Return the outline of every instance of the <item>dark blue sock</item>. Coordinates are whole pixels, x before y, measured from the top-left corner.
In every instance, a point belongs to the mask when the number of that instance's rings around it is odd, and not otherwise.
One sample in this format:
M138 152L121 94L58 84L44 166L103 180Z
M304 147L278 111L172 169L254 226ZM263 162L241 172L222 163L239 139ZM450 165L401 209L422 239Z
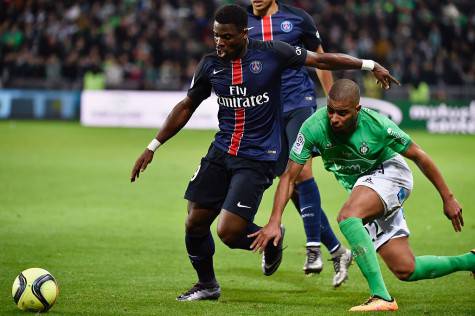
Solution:
M251 250L250 247L251 244L255 238L256 237L252 237L250 238L246 236L248 235L258 231L261 227L251 222L250 224L249 222L244 233L240 236L235 239L230 247L231 248L236 249Z
M330 225L327 217L322 208L321 211L321 240L322 242L326 247L330 253L333 253L339 249L340 243L336 236L335 235Z
M302 218L307 239L307 246L315 246L320 245L321 240L320 236L321 214L320 216L321 208L320 194L318 188L313 178L312 178L296 184L296 190L299 194L300 214Z
M213 256L215 251L215 247L213 237L210 231L207 235L203 236L194 236L187 233L185 236L185 241L188 254L190 260L193 266L197 273L199 281L203 283L215 281L215 277L213 265Z

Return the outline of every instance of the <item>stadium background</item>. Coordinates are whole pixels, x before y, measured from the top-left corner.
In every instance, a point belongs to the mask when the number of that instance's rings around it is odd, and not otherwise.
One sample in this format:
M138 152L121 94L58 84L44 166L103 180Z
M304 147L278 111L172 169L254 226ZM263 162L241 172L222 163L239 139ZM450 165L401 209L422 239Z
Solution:
M213 50L211 23L213 12L219 5L235 1L10 1L0 1L0 287L0 314L15 314L8 292L12 281L21 270L35 266L46 268L58 278L62 290L57 304L50 313L82 315L242 314L272 315L277 309L283 314L339 314L366 296L366 285L355 266L351 271L350 282L337 292L330 288L331 268L327 263L321 276L305 279L300 271L304 256L303 229L295 212L290 206L285 215L288 248L280 271L270 279L260 276L259 257L227 249L217 240L216 269L223 286L223 296L219 303L177 304L173 298L193 282L193 272L186 257L183 239L184 203L182 195L187 182L212 138L213 131L185 130L162 148L147 172L133 186L126 182L133 162L156 130L85 127L78 123L83 97L87 92L116 93L133 90L137 93L151 93L161 101L165 92L183 93L189 85L195 66L203 53ZM462 234L454 234L440 210L440 198L419 171L415 172L416 190L407 205L409 224L413 233L411 241L417 254L458 254L474 247L475 243L474 184L475 137L475 120L475 6L472 1L410 1L323 1L301 0L283 2L300 6L314 17L327 52L347 52L357 57L375 59L388 68L404 84L386 92L376 88L373 80L359 72L334 72L334 78L346 77L358 81L366 97L385 100L398 107L412 136L432 155L463 205L467 224ZM470 314L474 312L473 281L461 273L443 279L410 284L399 282L383 267L388 285L400 303L402 314ZM317 160L315 168L327 213L334 219L345 194ZM273 187L265 196L256 222L264 224L271 206ZM156 107L166 106L156 101ZM247 1L236 1L247 6Z

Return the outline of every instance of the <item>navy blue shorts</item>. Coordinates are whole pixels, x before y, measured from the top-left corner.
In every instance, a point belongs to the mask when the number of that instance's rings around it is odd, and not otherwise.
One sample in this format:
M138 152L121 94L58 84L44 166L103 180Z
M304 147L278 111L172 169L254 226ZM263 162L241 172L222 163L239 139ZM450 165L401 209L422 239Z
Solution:
M259 161L238 157L232 156L218 149L211 145L206 156L202 158L200 165L195 173L189 183L184 197L188 200L196 203L203 207L214 210L218 212L222 209L232 212L249 221L252 222L260 204L264 191L271 186L274 176L275 162L263 161Z
M291 149L294 143L300 129L305 120L311 116L314 112L314 107L303 107L287 112L283 113L283 122L282 147L282 151L276 164L276 175L280 176L285 170L287 164ZM314 157L320 155L316 149L313 154Z

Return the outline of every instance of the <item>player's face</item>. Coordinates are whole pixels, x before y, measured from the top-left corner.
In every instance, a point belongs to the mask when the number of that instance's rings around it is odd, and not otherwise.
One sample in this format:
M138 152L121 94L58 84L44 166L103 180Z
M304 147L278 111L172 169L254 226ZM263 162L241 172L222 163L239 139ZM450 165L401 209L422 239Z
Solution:
M247 29L239 30L236 25L232 24L221 24L215 21L213 26L214 38L216 49L217 55L222 58L228 60L232 60L238 57L244 48L247 40Z
M357 103L345 100L341 101L335 101L328 97L327 111L331 127L333 131L338 134L351 134L356 127L359 109L362 107Z
M267 11L270 7L275 1L276 0L251 0L251 3L254 10L262 12L263 11Z

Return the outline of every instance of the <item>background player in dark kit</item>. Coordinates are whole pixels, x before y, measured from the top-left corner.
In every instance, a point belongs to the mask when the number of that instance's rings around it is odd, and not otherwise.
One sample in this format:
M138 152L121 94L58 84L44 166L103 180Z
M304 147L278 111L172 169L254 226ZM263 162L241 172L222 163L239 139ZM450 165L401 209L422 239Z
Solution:
M308 160L296 181L292 196L292 200L303 221L306 238L306 258L303 268L305 274L320 273L323 267L320 248L321 242L325 245L332 257L335 273L333 280L333 286L338 287L348 278L348 268L351 263L351 251L343 247L335 235L321 206L320 193L312 171L312 160ZM274 0L251 0L251 5L247 8L249 37L265 41L276 40L283 41L291 45L303 47L308 50L320 53L324 53L319 33L311 16L301 9L284 4ZM282 95L284 131L286 144L282 151L282 165L286 164L288 155L302 124L314 112L316 105L315 86L305 66L298 69L286 69L282 76ZM332 72L319 69L315 69L325 92L327 94L333 82Z
M264 190L271 185L274 174L274 166L281 150L280 116L282 112L280 97L280 80L283 70L290 67L298 68L304 65L326 69L371 69L377 80L387 89L392 82L397 82L385 68L376 63L362 60L343 54L317 54L280 42L264 42L247 39L247 12L237 5L225 5L217 11L213 29L217 52L204 56L197 69L187 96L174 107L162 128L136 161L130 176L132 183L152 160L155 150L179 131L184 126L200 103L210 95L212 88L218 97L219 109L218 115L219 129L207 154L202 160L199 168L189 183L185 196L188 201L185 241L190 260L197 273L199 281L191 289L176 298L181 301L215 299L220 296L220 287L216 280L213 267L214 242L210 230L211 223L220 215L218 226L218 236L229 247L249 250L253 239L246 236L261 229L253 221ZM282 259L282 242L275 246L271 244L263 252L263 270L265 275L270 275L276 271Z

